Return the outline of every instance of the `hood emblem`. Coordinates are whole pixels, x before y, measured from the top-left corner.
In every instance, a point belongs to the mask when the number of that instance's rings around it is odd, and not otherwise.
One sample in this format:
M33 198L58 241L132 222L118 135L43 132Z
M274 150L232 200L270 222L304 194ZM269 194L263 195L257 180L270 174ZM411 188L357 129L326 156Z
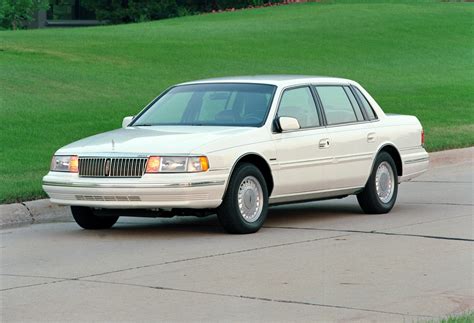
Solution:
M111 145L112 143L112 151L116 150L115 149L115 142L112 138Z

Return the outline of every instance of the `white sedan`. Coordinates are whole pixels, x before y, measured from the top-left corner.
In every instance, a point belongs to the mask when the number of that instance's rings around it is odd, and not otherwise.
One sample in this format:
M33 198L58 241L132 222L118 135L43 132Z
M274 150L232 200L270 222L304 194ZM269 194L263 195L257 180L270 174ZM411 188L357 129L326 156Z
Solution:
M424 148L424 132L418 119L413 116L385 114L374 99L357 83L348 79L302 76L252 76L211 79L185 83L170 87L135 116L124 118L122 128L83 139L59 149L52 158L51 170L43 179L43 187L54 203L70 206L76 222L85 229L103 229L112 227L120 216L143 216L206 215L216 213L224 229L231 233L249 233L258 231L267 217L268 205L342 197L355 194L363 211L367 213L388 213L395 204L399 183L414 178L428 169L429 157Z

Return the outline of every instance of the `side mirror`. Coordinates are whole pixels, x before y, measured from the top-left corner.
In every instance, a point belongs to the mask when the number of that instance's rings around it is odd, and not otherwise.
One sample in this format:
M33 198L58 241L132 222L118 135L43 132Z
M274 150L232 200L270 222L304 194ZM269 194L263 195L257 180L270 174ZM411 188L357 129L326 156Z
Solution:
M292 117L279 117L278 119L278 123L279 127L282 132L296 130L300 129L300 125L297 119Z
M126 128L132 121L134 117L135 116L128 116L124 118L122 122L122 128Z

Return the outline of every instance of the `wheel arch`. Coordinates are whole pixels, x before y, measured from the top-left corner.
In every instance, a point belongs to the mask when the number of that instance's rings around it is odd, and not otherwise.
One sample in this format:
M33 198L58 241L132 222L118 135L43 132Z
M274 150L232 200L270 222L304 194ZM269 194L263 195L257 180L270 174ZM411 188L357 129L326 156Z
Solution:
M267 186L269 197L272 192L274 187L274 183L273 176L270 166L264 157L257 153L253 152L249 152L240 156L234 163L230 171L229 175L224 192L224 196L226 194L230 180L233 174L236 167L241 163L249 163L255 165L261 172L265 180Z
M380 147L379 148L375 156L377 156L382 152L386 152L391 156L395 163L397 172L397 176L402 176L403 174L403 165L400 152L398 150L394 145L390 143L386 143ZM372 167L371 169L372 171L375 161L375 157L372 163Z

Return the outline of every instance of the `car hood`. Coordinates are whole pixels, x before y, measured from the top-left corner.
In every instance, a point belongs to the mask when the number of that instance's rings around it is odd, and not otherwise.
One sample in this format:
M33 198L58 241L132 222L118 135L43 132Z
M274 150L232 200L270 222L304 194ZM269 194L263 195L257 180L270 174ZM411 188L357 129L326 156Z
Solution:
M70 144L58 150L56 154L69 155L84 155L100 153L115 154L125 153L140 154L176 154L205 153L204 146L216 140L234 136L241 137L242 134L258 130L258 128L242 127L192 126L149 126L147 127L130 127L114 130L89 137Z

